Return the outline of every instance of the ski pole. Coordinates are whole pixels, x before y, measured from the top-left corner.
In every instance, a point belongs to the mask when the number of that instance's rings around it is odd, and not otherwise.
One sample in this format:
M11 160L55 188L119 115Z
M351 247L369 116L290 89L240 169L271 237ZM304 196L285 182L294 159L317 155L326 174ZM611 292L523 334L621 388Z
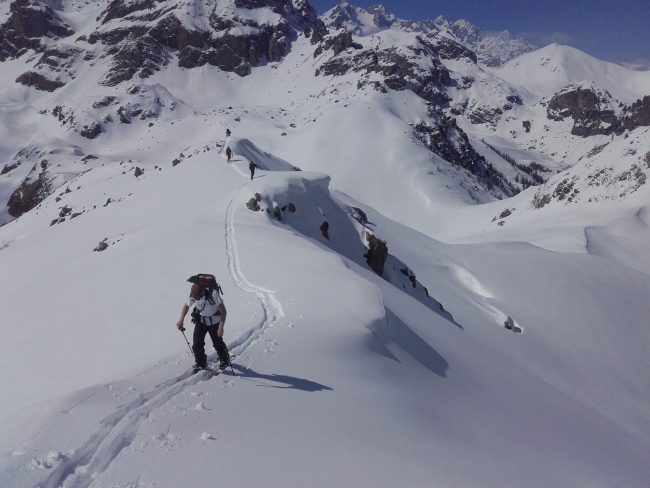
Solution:
M192 355L194 354L191 346L184 332L184 330L180 330L183 335Z

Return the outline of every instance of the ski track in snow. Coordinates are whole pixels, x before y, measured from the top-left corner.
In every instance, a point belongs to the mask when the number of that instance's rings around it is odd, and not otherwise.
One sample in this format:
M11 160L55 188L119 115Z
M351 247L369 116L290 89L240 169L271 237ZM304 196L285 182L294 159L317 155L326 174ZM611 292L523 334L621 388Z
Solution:
M235 214L235 204L240 200L239 196L246 183L239 188L239 189L230 203L227 211L226 226L226 247L229 271L236 285L245 292L254 293L260 302L263 309L263 316L261 321L254 327L238 339L232 342L230 346L234 353L239 355L262 335L266 329L274 324L284 316L281 304L275 296L273 291L250 283L242 271L235 234L234 218Z
M140 423L147 418L152 412L166 403L190 386L211 377L210 373L193 374L189 371L162 383L151 390L140 395L133 401L123 405L100 422L101 428L93 433L87 441L43 480L36 484L33 488L88 488L96 477L107 469L120 453L133 442L139 429Z
M196 374L185 372L158 385L147 392L140 394L137 399L119 407L110 415L100 421L101 427L72 455L68 457L43 480L37 483L33 488L88 488L95 480L97 476L106 471L123 450L131 445L135 439L142 421L146 420L150 415L188 387L213 377L207 372ZM284 316L281 304L275 297L273 291L250 283L242 271L234 227L235 207L242 190L247 184L243 184L237 191L228 207L225 226L226 234L226 247L229 270L237 287L248 293L254 293L259 300L263 309L263 318L259 323L230 344L230 349L233 354L240 355L263 334L265 330L273 325Z

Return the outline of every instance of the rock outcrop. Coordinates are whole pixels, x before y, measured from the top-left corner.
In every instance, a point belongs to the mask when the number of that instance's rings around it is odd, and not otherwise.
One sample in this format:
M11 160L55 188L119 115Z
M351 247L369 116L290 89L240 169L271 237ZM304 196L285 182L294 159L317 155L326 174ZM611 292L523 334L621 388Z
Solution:
M31 171L16 190L12 194L7 202L8 212L12 217L18 217L27 212L35 207L51 193L51 181L47 174L46 168L41 164L39 171L39 165L34 165Z
M366 254L364 256L368 265L380 276L382 276L384 271L384 266L388 257L388 250L386 242L376 237L374 234L366 233L366 239L368 246Z
M439 109L431 108L430 113L430 120L426 122L420 122L414 126L414 134L428 149L453 165L465 169L476 178L478 182L494 193L498 196L511 196L517 193L515 187L481 155L472 146L466 133L458 126L455 118L443 115Z
M53 9L49 6L47 2L35 0L14 0L10 6L10 15L6 22L0 27L0 62L13 58L19 57L28 50L40 51L45 50L47 43L43 42L43 38L55 39L71 36L74 32L71 27L63 22Z
M322 64L317 71L316 75L335 76L341 76L351 72L355 72L363 74L359 86L370 83L370 76L374 74L381 74L385 87L397 91L410 90L427 101L440 105L450 100L444 89L453 84L450 74L440 60L436 46L428 39L422 36L418 36L416 45L404 48L367 49L352 41L348 33L338 35L333 39L342 39L345 47L345 40L349 39L348 43L354 50L337 52L336 47L341 45L340 40L338 43L327 37L321 42L322 49L330 49L334 50L334 56Z
M556 121L560 121L570 117L574 122L571 133L578 136L585 137L596 135L620 134L626 130L632 130L638 127L650 126L650 96L646 96L629 105L625 106L613 99L609 92L598 89L590 83L582 83L570 85L553 96L547 105L547 117Z
M190 69L208 64L242 76L248 75L253 67L282 60L290 50L291 44L300 33L313 37L312 41L321 39L324 33L324 26L311 6L305 0L235 0L234 6L240 9L256 9L267 8L280 19L273 24L259 23L249 17L241 18L235 13L226 17L217 11L216 5L208 15L209 29L200 29L193 25L186 24L179 13L182 3L171 1L140 0L136 1L112 0L100 16L102 28L88 38L89 44L101 43L109 48L103 56L112 59L111 68L103 81L104 85L113 86L136 77L146 78L170 63L176 58L179 66ZM129 26L125 28L120 19L129 20Z
M628 130L632 130L637 127L650 126L650 96L646 96L641 99L626 107L625 108L621 117L621 123L624 128Z
M608 135L614 132L621 132L622 129L614 110L614 100L608 92L599 90L588 83L570 85L563 90L555 94L548 103L547 110L547 117L552 120L560 121L570 117L575 121L570 133L577 136L586 137L601 134Z

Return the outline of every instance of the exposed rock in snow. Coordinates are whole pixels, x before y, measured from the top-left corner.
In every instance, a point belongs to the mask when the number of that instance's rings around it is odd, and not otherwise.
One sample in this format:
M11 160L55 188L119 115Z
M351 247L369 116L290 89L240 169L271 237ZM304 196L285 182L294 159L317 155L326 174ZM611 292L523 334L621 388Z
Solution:
M45 168L34 165L32 169L16 190L11 195L7 203L8 211L11 216L18 217L35 207L49 195L52 189L52 180Z
M65 24L58 15L45 1L35 0L13 0L10 6L10 16L0 28L0 62L13 58L19 57L29 50L38 51L44 50L50 40L71 36L74 32L69 25Z
M571 133L578 136L586 137L601 134L607 135L620 129L616 115L617 103L608 92L599 90L590 83L570 85L560 92L556 93L548 102L547 113L548 118L554 120L562 120L569 117L573 119L574 123Z

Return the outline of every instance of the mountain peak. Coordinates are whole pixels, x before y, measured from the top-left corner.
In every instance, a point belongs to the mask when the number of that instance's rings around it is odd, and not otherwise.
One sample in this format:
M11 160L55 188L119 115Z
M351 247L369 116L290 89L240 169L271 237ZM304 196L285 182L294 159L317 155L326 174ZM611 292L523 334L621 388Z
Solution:
M321 17L326 26L335 29L343 29L359 36L365 36L372 35L387 29L395 29L408 32L429 33L438 31L447 32L459 42L477 54L479 62L488 67L499 67L509 60L537 48L521 39L513 37L507 30L495 33L489 32L485 33L478 27L466 19L461 19L450 21L441 15L432 20L422 20L416 21L400 19L381 5L364 8L358 7L346 1L342 1L325 13Z
M552 43L540 49L525 54L508 62L497 71L498 75L509 82L522 86L539 97L543 97L552 95L570 84L589 80L599 87L607 90L617 99L626 103L631 103L647 94L647 88L650 84L650 72L636 71L617 64L598 59L580 50L570 46L557 43Z
M346 1L341 1L335 6L323 14L322 18L327 26L336 29L342 29L360 36L370 35L389 28L396 22L397 18L382 5L374 5L367 8L363 8L355 6Z

